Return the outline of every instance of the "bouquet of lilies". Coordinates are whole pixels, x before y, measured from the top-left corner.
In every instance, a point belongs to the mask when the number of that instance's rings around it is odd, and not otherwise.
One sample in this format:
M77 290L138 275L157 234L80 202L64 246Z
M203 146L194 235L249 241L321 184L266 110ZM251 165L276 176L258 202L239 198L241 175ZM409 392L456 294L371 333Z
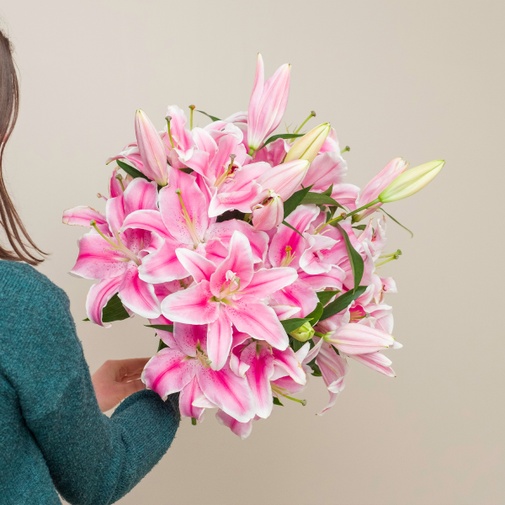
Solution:
M321 377L329 392L328 410L344 387L349 358L388 376L394 376L390 360L380 351L402 347L391 335L393 326L391 307L385 303L385 295L396 291L394 280L380 275L380 266L401 254L385 252L386 203L408 197L426 185L442 169L443 161L434 161L410 169L402 159L393 159L362 189L345 181L347 166L333 128L326 122L303 134L306 121L292 133L276 133L287 105L291 66L283 65L265 83L263 60L259 54L248 110L223 119L207 115L211 122L202 128L193 125L195 106L189 106L189 120L178 106L169 106L164 130L158 131L141 109L135 115L135 141L108 162L114 162L104 214L89 207L78 207L64 212L64 223L91 227L79 242L79 254L72 273L94 281L87 298L87 317L100 326L136 315L147 319L160 338L160 348L144 368L143 382L163 398L178 392L181 415L200 422L206 409L216 409L219 420L242 438L250 434L253 420L268 418L274 406L290 400L306 403L298 397L309 375Z

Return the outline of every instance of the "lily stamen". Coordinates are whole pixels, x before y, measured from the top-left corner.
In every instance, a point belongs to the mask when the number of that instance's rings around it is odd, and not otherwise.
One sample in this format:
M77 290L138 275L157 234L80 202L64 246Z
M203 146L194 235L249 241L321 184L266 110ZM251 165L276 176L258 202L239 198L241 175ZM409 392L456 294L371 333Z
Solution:
M174 148L175 147L175 143L171 132L171 123L172 117L169 115L168 114L165 118L167 123L167 129L170 142L172 148Z
M227 167L226 169L216 181L214 184L215 188L221 186L228 177L234 174L234 173L238 167L234 165L234 161L236 157L236 155L234 154L230 154L230 162Z
M175 191L178 197L181 208L182 213L187 225L190 234L194 244L194 248L196 249L198 245L202 242L195 228L195 224L188 211L183 199L181 190L179 188Z
M305 399L300 399L290 396L283 392L281 388L273 384L271 386L273 392L289 400L299 403L303 406L306 406L307 402Z

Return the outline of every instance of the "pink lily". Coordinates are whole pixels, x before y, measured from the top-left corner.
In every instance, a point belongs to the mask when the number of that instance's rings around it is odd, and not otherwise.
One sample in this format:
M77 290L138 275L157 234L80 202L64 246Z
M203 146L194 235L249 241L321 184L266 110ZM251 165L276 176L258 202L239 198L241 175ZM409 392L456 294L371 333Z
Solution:
M100 226L94 222L90 223L93 229L79 240L79 255L71 273L89 279L99 280L91 288L88 294L86 305L89 319L102 326L102 311L109 300L117 293L125 306L130 310L146 318L154 318L160 315L159 302L152 285L141 280L138 271L144 257L160 246L160 241L152 233L141 230L121 230L127 212L140 208L153 208L156 204L156 189L153 184L139 178L130 183L123 195L108 200L106 206L106 224L100 221ZM74 210L72 215L67 214L67 220L77 222L85 217ZM90 213L84 212L87 218Z
M223 367L231 350L232 338L232 327L259 340L265 340L274 347L283 350L288 346L288 338L274 311L263 300L276 291L294 282L297 277L296 271L290 268L275 268L254 270L254 265L251 246L246 236L236 231L231 238L228 256L217 265L196 252L186 249L178 249L176 253L180 261L195 280L195 284L187 289L168 296L162 303L162 313L168 318L174 321L199 325L208 324L207 348L212 368L217 370Z
M217 407L236 420L243 423L247 422L254 417L253 398L246 379L238 376L231 371L228 365L224 366L219 370L215 370L210 367L209 359L206 353L206 327L174 323L174 337L177 347L167 347L158 352L147 364L141 378L148 388L154 390L163 398L177 392L181 392L179 403L181 414L188 417L200 418L205 407Z
M215 218L208 218L209 194L193 175L174 170L169 184L159 191L159 210L141 210L131 213L124 221L124 228L141 229L155 233L163 239L163 243L159 249L146 257L139 269L139 273L142 279L148 282L159 283L187 277L188 273L177 257L177 248L193 249L211 258L224 258L228 253L227 247L234 231L238 230L247 236L251 246L255 263L262 261L267 244L267 235L257 232L247 222L236 220L229 220L217 223Z
M234 347L230 359L230 368L238 375L246 377L252 392L255 405L255 415L259 418L266 418L270 416L273 406L271 381L287 376L297 383L302 385L306 384L306 375L293 350L289 347L282 351L271 347L269 343L248 339L241 344Z
M266 138L276 129L280 122L286 109L288 97L290 80L290 65L286 64L281 66L274 74L271 78L264 82L264 66L261 54L258 53L255 79L248 109L248 121L247 142L250 154L260 148Z

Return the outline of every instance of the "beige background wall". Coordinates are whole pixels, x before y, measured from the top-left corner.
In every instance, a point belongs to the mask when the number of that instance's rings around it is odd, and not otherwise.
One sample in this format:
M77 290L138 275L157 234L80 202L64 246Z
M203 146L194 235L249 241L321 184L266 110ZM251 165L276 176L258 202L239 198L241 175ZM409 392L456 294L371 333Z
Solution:
M496 505L505 503L504 383L505 379L503 230L504 226L504 8L503 1L413 1L257 0L253 1L57 0L33 1L1 0L0 21L14 42L21 79L21 110L17 129L7 153L8 182L22 215L36 240L53 255L40 269L70 294L75 319L82 320L88 282L67 275L77 254L76 241L82 231L60 225L62 210L80 204L100 205L94 194L105 190L108 173L103 161L133 139L133 113L140 106L161 126L167 104L195 105L219 116L247 108L257 51L262 51L269 74L284 62L292 63L292 89L286 122L297 123L312 109L336 127L342 143L351 145L349 180L362 185L390 159L400 154L415 164L437 158L447 159L446 171L424 193L390 206L389 211L415 231L414 240L396 226L390 226L390 247L403 249L402 259L386 268L396 279L401 293L390 298L396 314L396 336L405 349L391 354L398 377L390 380L352 362L346 390L333 410L321 419L314 415L327 401L323 384L313 379L307 390L308 405L277 408L269 421L257 423L250 439L241 442L209 416L198 429L184 422L169 453L147 478L120 504L232 505L275 504L374 505ZM152 354L157 339L137 320L106 331L79 321L78 327L92 371L106 358Z

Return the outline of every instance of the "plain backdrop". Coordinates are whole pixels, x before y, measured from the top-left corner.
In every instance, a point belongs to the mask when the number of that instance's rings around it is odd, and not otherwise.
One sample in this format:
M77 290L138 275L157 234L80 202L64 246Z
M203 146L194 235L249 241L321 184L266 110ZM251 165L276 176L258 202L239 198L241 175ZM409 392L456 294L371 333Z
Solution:
M184 419L171 449L155 468L120 504L235 505L273 504L286 505L497 505L505 503L505 449L503 389L505 384L504 301L504 89L505 6L502 1L316 0L224 0L175 2L170 0L53 0L37 1L1 0L0 24L13 40L21 82L21 108L17 128L6 153L7 184L33 238L52 255L39 269L68 292L91 371L109 358L153 355L158 340L139 317L104 330L82 321L89 282L68 275L77 255L77 240L85 230L61 225L62 210L78 205L104 206L95 193L106 190L109 171L104 161L134 139L133 112L140 106L161 129L168 104L193 105L221 117L247 108L258 51L263 54L268 76L282 63L292 63L292 87L284 126L298 125L311 109L317 112L317 122L331 121L343 145L350 145L348 181L362 186L393 157L402 156L414 164L444 158L448 164L435 182L410 200L389 205L388 211L414 231L414 239L392 223L389 228L389 250L402 249L401 259L383 268L398 281L399 293L388 299L395 311L395 335L405 348L390 353L398 377L390 380L352 361L346 388L332 411L322 417L316 416L328 397L321 380L311 380L305 392L306 408L296 404L276 408L270 419L256 423L251 437L243 442L217 423L211 411L197 428Z

